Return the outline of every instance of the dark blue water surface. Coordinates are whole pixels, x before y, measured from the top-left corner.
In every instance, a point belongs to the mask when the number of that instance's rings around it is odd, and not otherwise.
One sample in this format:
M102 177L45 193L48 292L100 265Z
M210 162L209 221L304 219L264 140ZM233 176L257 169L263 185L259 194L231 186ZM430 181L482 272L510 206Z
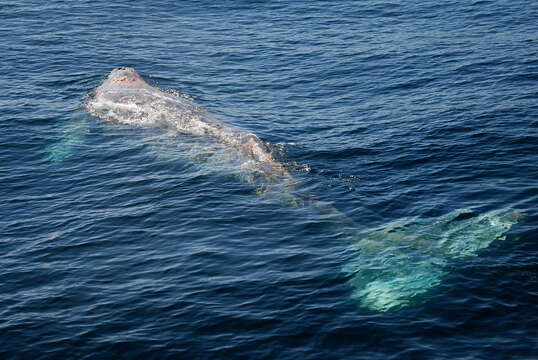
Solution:
M297 1L194 1L190 2L68 1L0 1L0 235L0 357L4 359L434 359L535 359L538 355L538 2L529 0L467 1L463 0ZM402 306L380 310L364 306L346 264L363 267L349 231L342 231L316 206L290 206L269 192L258 196L256 185L193 156L189 149L199 141L190 135L169 136L162 129L113 124L92 117L80 108L84 98L114 67L132 66L154 85L189 95L222 120L260 135L299 183L302 192L330 204L357 223L357 229L380 229L413 217L428 225L459 209L467 209L463 219L507 208L518 212L517 220L500 235L479 229L486 244L465 258L444 256L440 280ZM378 239L378 266L400 267L386 261L393 250ZM415 238L423 247L428 230Z

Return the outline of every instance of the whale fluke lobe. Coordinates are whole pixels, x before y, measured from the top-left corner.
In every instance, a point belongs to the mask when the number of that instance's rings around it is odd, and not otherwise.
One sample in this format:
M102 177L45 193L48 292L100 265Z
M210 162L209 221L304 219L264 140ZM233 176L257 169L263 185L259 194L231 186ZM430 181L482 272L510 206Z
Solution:
M519 211L511 209L493 210L480 215L476 214L469 209L458 209L438 218L430 219L401 219L382 226L361 231L353 245L356 254L343 269L349 276L349 282L353 289L353 297L364 307L378 311L395 310L412 304L414 296L423 294L441 283L443 276L448 273L447 266L451 259L462 259L476 255L479 250L486 248L494 241L507 239L505 234L524 215Z
M179 131L186 134L207 135L224 144L230 146L242 159L244 165L267 178L290 178L289 174L282 164L277 162L264 142L256 135L236 127L213 120L210 115L202 108L186 98L165 92L148 84L132 67L118 67L111 71L103 82L93 91L86 104L86 108L91 114L104 120L139 126L156 126Z

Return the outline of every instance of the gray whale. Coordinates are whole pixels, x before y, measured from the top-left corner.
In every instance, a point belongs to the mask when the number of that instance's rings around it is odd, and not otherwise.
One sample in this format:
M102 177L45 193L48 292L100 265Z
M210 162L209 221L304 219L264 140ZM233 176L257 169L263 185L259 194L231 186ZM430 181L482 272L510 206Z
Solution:
M112 71L104 81L96 88L88 99L85 106L90 113L105 120L140 126L161 126L184 133L207 136L215 139L240 155L240 159L252 170L262 174L265 179L275 179L281 191L272 193L291 205L310 206L325 214L327 223L332 223L343 238L350 243L351 255L342 270L353 290L351 295L362 307L381 312L399 309L414 304L416 296L423 295L440 284L447 273L452 259L460 260L478 255L480 250L486 248L494 241L507 239L505 233L523 217L521 212L507 208L479 214L469 209L457 209L443 216L430 219L410 218L402 219L371 228L365 228L358 225L351 219L329 204L307 195L295 195L295 183L283 165L277 162L266 145L253 133L214 120L200 107L183 97L167 93L150 85L132 68L121 67ZM66 144L74 142L69 139Z

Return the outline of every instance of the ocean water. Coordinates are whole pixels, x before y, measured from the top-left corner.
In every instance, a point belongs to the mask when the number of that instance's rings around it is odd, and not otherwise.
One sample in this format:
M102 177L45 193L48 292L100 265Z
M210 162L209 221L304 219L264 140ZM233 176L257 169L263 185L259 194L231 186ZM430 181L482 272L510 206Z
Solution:
M229 1L213 2L0 1L0 184L0 355L1 359L532 359L538 358L538 3L534 1L302 1ZM158 127L120 124L95 118L84 109L88 94L117 66L132 66L151 84L172 95L189 99L212 117L258 135L299 184L294 189L270 188L229 159L230 149L197 136Z

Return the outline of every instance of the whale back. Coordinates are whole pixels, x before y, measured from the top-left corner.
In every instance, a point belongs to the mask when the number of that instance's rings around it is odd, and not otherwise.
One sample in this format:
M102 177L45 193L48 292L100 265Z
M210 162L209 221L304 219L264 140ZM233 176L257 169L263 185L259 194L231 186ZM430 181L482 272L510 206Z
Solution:
M249 162L249 167L259 169L266 177L290 176L284 167L274 160L270 150L265 143L254 134L232 126L215 121L207 113L204 108L195 104L187 98L174 94L167 93L147 83L133 68L125 67L120 67L113 70L107 77L90 95L85 105L86 109L93 115L104 120L139 126L156 126L190 134L201 135L208 135L220 142L232 146L245 163Z

